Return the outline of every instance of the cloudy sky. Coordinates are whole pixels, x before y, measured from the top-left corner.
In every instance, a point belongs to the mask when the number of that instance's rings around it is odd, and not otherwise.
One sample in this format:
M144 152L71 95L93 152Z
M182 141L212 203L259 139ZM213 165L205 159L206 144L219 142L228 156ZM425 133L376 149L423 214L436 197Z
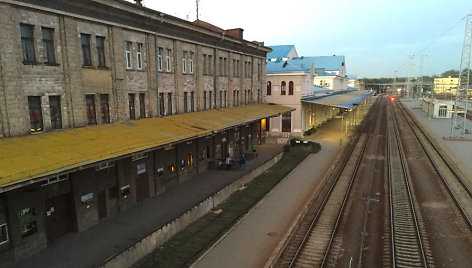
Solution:
M318 0L243 0L233 1L211 0L200 0L199 13L201 19L225 29L240 27L244 29L244 38L248 40L264 41L266 45L295 44L299 56L345 55L348 74L356 75L360 78L365 77L393 77L396 69L399 77L408 75L409 56L414 55L412 62L412 76L420 75L420 66L424 65L422 73L427 75L440 74L446 70L459 68L467 14L472 13L472 2L468 0L341 0L336 1ZM196 18L195 0L177 0L171 1L143 0L143 6L192 21Z

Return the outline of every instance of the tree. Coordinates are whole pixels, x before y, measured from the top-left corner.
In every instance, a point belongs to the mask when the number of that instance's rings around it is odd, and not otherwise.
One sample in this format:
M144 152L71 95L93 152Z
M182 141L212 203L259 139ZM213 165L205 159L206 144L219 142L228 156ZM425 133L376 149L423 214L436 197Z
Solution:
M453 69L446 71L443 73L441 75L442 78L446 78L450 76L450 77L457 78L459 77L459 71L454 69Z

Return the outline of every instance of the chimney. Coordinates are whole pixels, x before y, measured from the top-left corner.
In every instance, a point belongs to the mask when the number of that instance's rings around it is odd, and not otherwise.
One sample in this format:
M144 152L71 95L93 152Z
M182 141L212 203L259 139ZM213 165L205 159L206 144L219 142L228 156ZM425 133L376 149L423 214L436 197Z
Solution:
M237 39L243 39L243 31L245 31L241 28L234 28L236 29L232 29L226 30L227 35Z
M134 0L136 5L140 6L141 8L143 6L142 3L143 0Z

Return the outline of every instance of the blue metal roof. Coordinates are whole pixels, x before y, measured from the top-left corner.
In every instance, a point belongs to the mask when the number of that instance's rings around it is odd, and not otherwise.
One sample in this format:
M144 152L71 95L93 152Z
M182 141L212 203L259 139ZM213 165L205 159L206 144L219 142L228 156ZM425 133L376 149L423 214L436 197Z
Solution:
M333 94L325 96L317 97L306 99L302 99L302 102L320 104L318 105L323 105L351 110L356 108L358 104L363 101L372 94L370 91L359 91L351 91L343 92L339 94Z
M273 51L267 54L267 58L286 58L291 50L293 47L294 49L294 45L281 45L277 46L269 46L272 50Z
M314 86L314 90L315 94L320 93L329 93L333 92L333 90L317 86Z
M321 77L328 76L337 76L334 74L322 71L320 72L316 72L317 76Z
M339 71L344 61L344 56L328 56L306 57L302 56L285 61L281 60L273 61L268 61L266 68L266 73L274 73L297 72L306 72L310 71L312 64L317 69L325 69L325 71Z

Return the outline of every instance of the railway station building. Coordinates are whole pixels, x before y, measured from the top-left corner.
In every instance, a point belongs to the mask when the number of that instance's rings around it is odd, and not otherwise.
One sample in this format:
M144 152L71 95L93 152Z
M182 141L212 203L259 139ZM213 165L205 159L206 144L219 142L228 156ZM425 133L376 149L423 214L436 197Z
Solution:
M305 131L320 124L342 113L351 111L363 104L365 100L369 99L370 94L364 91L358 91L354 88L348 87L348 81L353 79L348 79L346 73L345 60L344 56L337 56L299 57L293 45L284 45L280 46L270 46L272 52L268 53L266 71L267 75L266 96L266 102L292 107L296 110L270 119L268 128L270 135L279 137L302 136ZM350 84L355 85L354 81Z
M212 168L228 155L235 159L254 145L265 143L269 118L288 113L294 108L264 103L266 80L266 53L272 51L262 43L246 41L240 28L225 30L202 21L190 22L141 6L138 0L136 4L120 0L46 1L1 1L0 78L0 261L24 258L37 252L68 232L80 232L98 223L101 219L131 208L147 198L161 194L173 186L189 179L190 175Z

